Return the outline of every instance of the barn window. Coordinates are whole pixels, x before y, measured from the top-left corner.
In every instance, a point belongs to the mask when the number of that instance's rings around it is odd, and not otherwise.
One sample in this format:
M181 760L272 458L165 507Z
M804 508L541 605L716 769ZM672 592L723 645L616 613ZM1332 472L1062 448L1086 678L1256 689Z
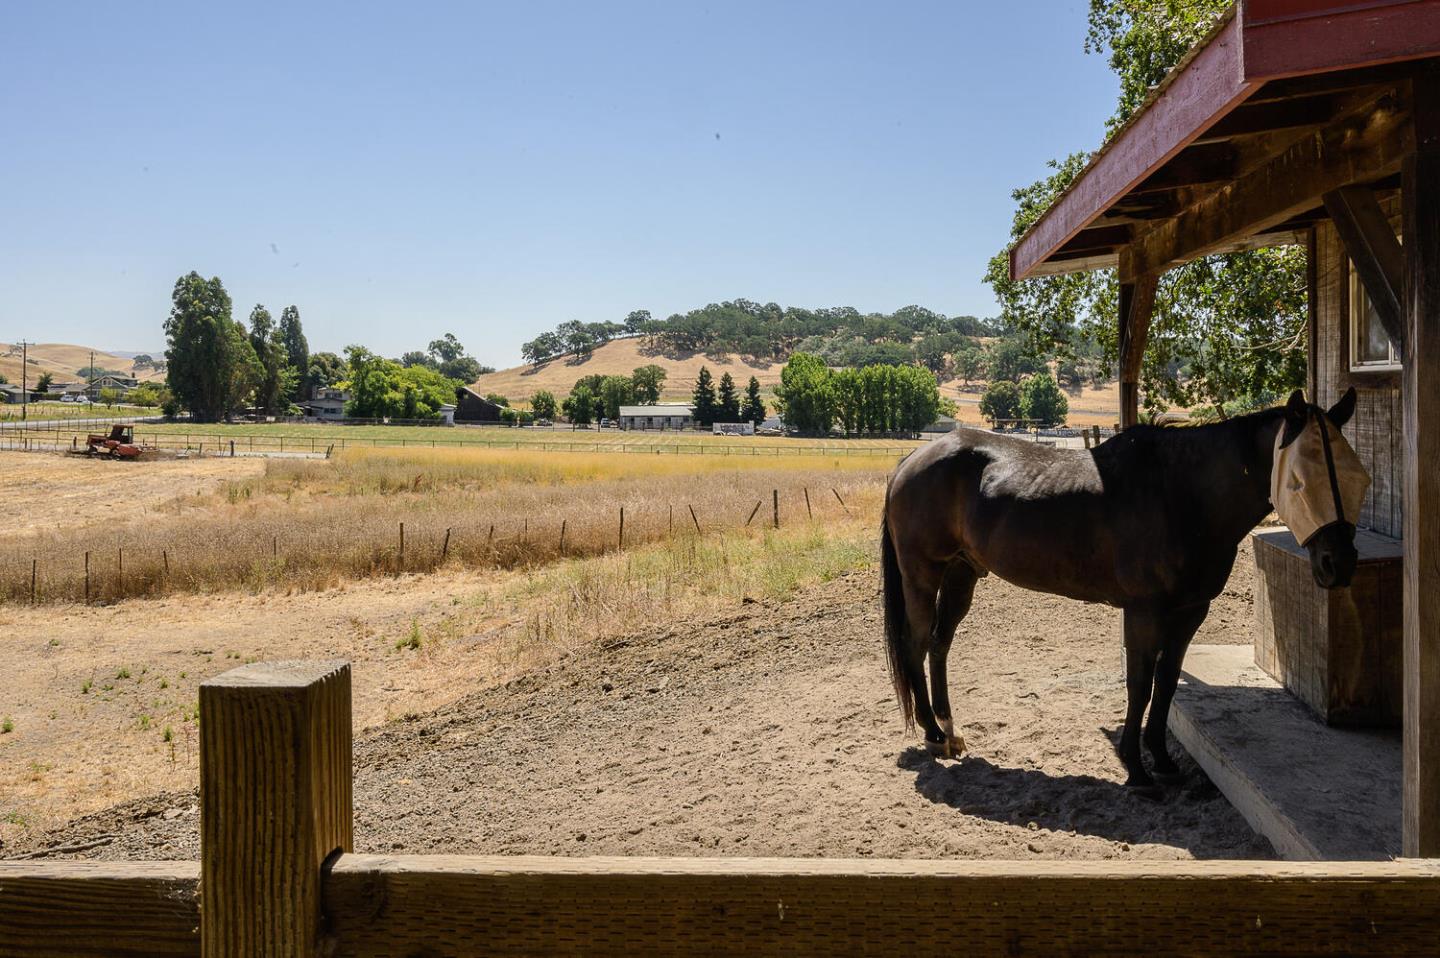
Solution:
M1400 355L1391 341L1371 301L1357 272L1353 267L1349 270L1350 320L1350 367L1352 371L1374 371L1397 370L1401 368Z

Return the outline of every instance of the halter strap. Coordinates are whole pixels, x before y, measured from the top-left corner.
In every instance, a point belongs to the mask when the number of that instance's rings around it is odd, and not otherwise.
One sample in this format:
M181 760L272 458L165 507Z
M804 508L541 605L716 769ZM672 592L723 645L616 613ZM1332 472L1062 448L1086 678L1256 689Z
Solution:
M1319 426L1322 439L1322 444L1336 515L1338 522L1346 522L1342 499L1339 488L1338 479L1328 429L1323 411L1317 406L1311 405L1311 411Z

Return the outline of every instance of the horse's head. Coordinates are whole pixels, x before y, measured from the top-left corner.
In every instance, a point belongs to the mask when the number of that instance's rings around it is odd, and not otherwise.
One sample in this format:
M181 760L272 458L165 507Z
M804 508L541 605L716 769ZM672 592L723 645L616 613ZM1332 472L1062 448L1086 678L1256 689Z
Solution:
M1284 410L1284 424L1276 440L1271 485L1271 502L1296 539L1309 551L1313 576L1318 586L1329 589L1349 586L1358 558L1354 543L1355 523L1371 478L1340 430L1351 417L1357 400L1353 387L1329 410L1307 403L1299 389L1292 394Z

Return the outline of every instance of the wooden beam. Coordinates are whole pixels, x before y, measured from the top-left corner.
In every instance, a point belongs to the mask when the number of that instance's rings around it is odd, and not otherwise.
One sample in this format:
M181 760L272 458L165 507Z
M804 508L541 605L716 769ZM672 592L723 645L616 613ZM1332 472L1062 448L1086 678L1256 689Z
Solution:
M203 883L202 937L204 958L240 958L262 954L276 958L312 958L320 954L322 864L337 851L352 851L352 748L350 671L347 662L246 664L200 684L201 739L200 754L202 879Z
M1440 935L1440 870L1432 863L946 861L468 857L391 857L342 855L327 878L325 909L336 935L339 958L429 954L450 956L687 954L740 955L963 953L968 956L1161 955L1185 958L1219 955L1432 955Z
M1082 231L1061 247L1061 253L1089 252L1113 249L1126 243L1131 239L1132 229L1127 224L1094 226Z
M1119 337L1121 428L1125 429L1138 423L1138 389L1158 278L1152 274L1142 275L1127 281L1128 266L1122 256L1122 278L1119 294L1120 333Z
M1323 198L1325 207L1388 335L1397 348L1402 346L1404 339L1402 314L1404 290L1404 256L1401 246L1372 190L1364 186L1350 185L1326 193Z
M1238 161L1237 151L1226 142L1190 146L1132 189L1128 195L1135 196L1221 182L1232 178L1236 173Z
M1440 459L1440 269L1440 70L1431 68L1415 80L1415 151L1404 162L1402 186L1406 272L1406 329L1402 379L1403 439L1403 574L1404 669L1403 764L1403 843L1406 856L1440 857L1440 587L1440 473L1434 466Z
M1212 251L1251 234L1260 233L1320 203L1324 193L1398 170L1403 157L1413 150L1413 134L1408 107L1398 95L1388 95L1353 110L1332 125L1299 140L1267 162L1223 188L1213 191L1184 211L1135 238L1130 247L1136 273L1157 272Z
M1197 144L1220 142L1239 136L1322 125L1338 113L1339 99L1332 94L1253 104L1246 102L1216 122L1196 140Z
M87 958L105 956L184 956L194 958L200 955L199 863L189 862L16 862L0 862L0 956Z

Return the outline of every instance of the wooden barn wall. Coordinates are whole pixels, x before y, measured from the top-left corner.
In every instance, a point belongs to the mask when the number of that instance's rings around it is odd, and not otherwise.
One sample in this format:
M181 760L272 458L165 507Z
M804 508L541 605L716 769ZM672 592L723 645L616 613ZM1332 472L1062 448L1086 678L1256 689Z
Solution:
M1394 538L1401 537L1403 448L1401 398L1397 374L1351 373L1349 369L1349 268L1340 237L1328 221L1316 227L1315 291L1317 313L1311 357L1315 365L1316 401L1326 408L1354 384L1358 400L1355 415L1344 432L1369 472L1372 480L1357 525Z

